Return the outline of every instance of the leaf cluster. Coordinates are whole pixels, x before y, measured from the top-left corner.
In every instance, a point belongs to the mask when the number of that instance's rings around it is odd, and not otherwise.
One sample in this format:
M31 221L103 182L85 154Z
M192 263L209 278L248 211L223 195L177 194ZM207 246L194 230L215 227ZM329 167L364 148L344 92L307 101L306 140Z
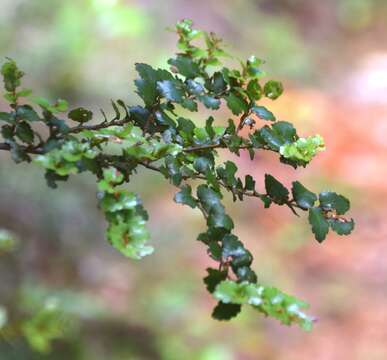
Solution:
M301 311L306 304L276 289L258 284L258 278L252 267L253 255L233 232L234 224L223 204L224 193L230 193L234 201L243 201L246 197L255 197L267 208L274 204L287 207L294 213L307 212L312 231L317 241L322 242L330 229L340 235L348 235L354 228L354 220L343 217L349 209L349 202L344 196L331 192L314 193L296 180L290 190L269 173L265 175L265 191L259 192L256 188L256 181L250 174L240 179L236 163L230 161L220 162L219 151L223 149L239 156L241 152L247 151L252 161L258 151L275 152L282 163L293 167L306 166L324 147L324 140L318 135L301 138L290 122L280 120L259 101L265 98L276 100L283 92L283 84L274 80L264 80L263 61L253 56L232 68L223 65L223 60L231 57L224 49L221 39L214 34L194 29L189 19L177 23L175 30L178 36L178 53L168 60L169 69L157 69L141 62L134 65L139 76L134 82L135 90L142 101L142 105L130 105L120 99L111 102L115 116L109 120L102 110L99 121L91 111L82 107L69 110L67 102L61 99L52 102L40 97L33 97L30 90L19 89L23 73L13 60L8 59L2 67L6 99L10 106L10 111L0 113L1 135L0 149L9 151L15 163L33 161L44 169L48 186L55 188L58 181L66 181L69 177L84 172L91 172L96 178L99 206L105 215L107 223L106 237L113 246L124 255L133 259L139 259L153 252L153 248L147 243L149 236L146 226L148 215L138 195L125 189L139 167L159 172L178 190L174 200L201 212L208 228L197 237L207 248L208 254L217 266L207 269L208 274L204 279L206 287L218 302L212 317L219 319L230 319L239 313L242 305L248 304L265 315L273 317L288 325L295 323L309 330L313 321ZM202 106L212 112L201 127L190 119L179 115L182 109L196 113ZM226 121L215 117L215 111L227 107L230 115Z

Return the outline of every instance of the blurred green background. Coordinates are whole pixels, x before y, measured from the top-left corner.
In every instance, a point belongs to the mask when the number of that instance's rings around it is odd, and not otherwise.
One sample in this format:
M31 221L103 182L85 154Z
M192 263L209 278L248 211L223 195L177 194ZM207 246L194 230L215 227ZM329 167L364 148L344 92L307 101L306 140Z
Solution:
M281 326L246 309L238 318L229 323L213 321L210 316L214 302L206 292L201 280L209 263L203 247L194 238L204 227L200 214L173 203L173 190L160 176L141 172L129 186L141 194L150 214L150 227L156 252L140 262L128 261L104 241L104 219L96 208L95 185L91 177L83 175L53 190L47 188L41 171L32 165L14 165L6 152L0 155L0 228L13 232L18 239L15 249L0 256L0 304L8 309L8 316L37 313L45 306L58 306L64 314L57 320L64 332L63 340L53 341L51 352L41 353L31 350L26 341L11 332L3 334L0 340L0 360L56 359L87 360L165 359L232 360L294 360L387 360L387 263L384 255L387 250L387 189L385 178L387 171L387 20L387 3L383 0L329 0L323 1L289 0L162 1L148 0L0 0L0 56L14 58L26 73L25 85L46 97L68 99L72 106L83 105L96 111L101 107L109 110L110 99L122 98L129 104L141 103L134 91L134 63L138 61L165 68L167 59L175 50L175 34L164 30L182 18L192 18L197 27L216 32L225 39L231 52L243 58L253 54L266 60L265 70L274 78L284 81L286 94L270 106L280 119L293 121L303 134L320 133L326 138L327 151L319 156L309 168L294 171L282 165L270 154L259 155L253 163L243 156L237 160L242 173L251 173L263 183L263 174L269 170L286 184L299 178L315 191L336 188L353 199L352 214L357 221L356 231L349 238L331 236L321 245L314 241L305 219L297 219L282 208L263 210L261 204L251 200L235 205L228 199L228 209L236 218L236 232L247 243L255 256L254 267L263 283L271 284L308 301L318 321L312 333ZM0 328L6 315L0 306ZM7 105L0 99L0 110Z

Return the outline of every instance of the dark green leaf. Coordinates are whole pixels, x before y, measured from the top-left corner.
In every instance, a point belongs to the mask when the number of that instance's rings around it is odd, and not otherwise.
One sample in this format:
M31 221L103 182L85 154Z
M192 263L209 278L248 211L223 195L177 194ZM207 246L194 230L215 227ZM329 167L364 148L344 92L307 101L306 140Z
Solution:
M188 78L192 79L200 75L200 70L199 65L195 62L189 57L180 55L179 55L174 59L170 59L169 58L168 63L177 69L178 73L179 73L185 77Z
M265 185L266 191L267 193L274 202L280 205L285 204L288 200L289 192L287 188L285 187L277 180L271 175L267 174L265 174Z
M292 190L293 198L294 198L296 202L301 208L306 209L313 207L315 203L317 200L317 195L312 192L311 192L304 187L300 182L296 181L294 182L293 183Z
M40 121L40 119L38 115L34 109L29 105L24 105L22 106L18 106L16 112L18 118L21 119L31 122Z
M255 181L251 175L246 175L245 178L245 190L254 191L255 189Z
M343 196L338 194L334 192L321 192L319 195L319 200L321 205L324 210L335 210L338 215L340 215L344 214L349 210L350 206L349 200Z
M234 226L232 219L226 214L225 213L223 208L217 207L212 207L208 215L208 219L207 224L212 227L219 228L223 228L228 230L232 230Z
M10 141L9 144L11 148L10 152L12 158L15 163L20 163L24 161L30 162L30 158L23 148L14 142Z
M167 100L173 101L178 103L182 102L184 94L184 92L179 82L175 80L163 80L165 81L161 81L157 82L157 87L158 89Z
M279 121L271 126L265 126L258 131L257 133L266 143L272 150L279 151L281 146L288 143L294 142L297 138L296 130L294 129L293 125L287 122L283 121ZM256 139L260 142L260 139Z
M241 266L236 269L235 273L238 278L238 280L242 282L245 281L249 282L250 283L256 283L257 281L257 276L254 271L249 268L251 267L245 266Z
M198 198L208 215L208 225L212 227L219 228L224 228L230 230L233 228L233 223L231 219L225 212L223 204L221 203L219 195L215 191L211 189L203 184L197 187L197 192Z
M215 289L216 287L219 283L227 278L227 272L218 270L217 269L207 268L208 275L203 279L203 280L206 285L207 289L211 294Z
M183 100L181 104L182 106L183 107L189 110L194 112L198 111L198 106L196 102L194 100L186 98L186 99Z
M69 112L68 117L74 121L81 123L83 123L87 122L91 120L93 116L93 113L90 111L82 107L80 107L75 109L74 109Z
M225 81L221 72L215 72L212 78L209 86L209 90L216 94L220 94L224 92L226 90L227 86L227 85Z
M13 124L15 120L14 119L14 115L12 113L0 112L0 120L3 121L7 122L8 123Z
M272 112L269 111L266 107L262 106L254 106L253 108L252 106L252 111L260 118L264 120L275 121L276 121L276 119Z
M190 186L189 185L185 185L181 187L181 191L175 194L175 195L174 199L176 203L179 203L187 205L191 207L191 208L195 208L197 204L197 203L196 199L192 196L192 190Z
M206 157L199 157L195 159L193 166L196 171L200 173L205 174L211 167L213 162L208 158Z
M214 129L212 125L214 121L214 119L211 115L206 121L206 125L205 128L208 135L212 140L215 136L216 135Z
M161 124L159 125L175 128L176 126L176 125L173 119L166 114L166 112L160 111L156 111L155 114L156 119L158 124ZM150 116L149 114L148 116Z
M148 80L142 79L137 79L134 81L136 88L137 86L137 93L143 100L145 104L149 106L153 105L156 101L158 94L156 83Z
M227 105L234 115L238 115L242 113L243 112L247 111L248 107L248 105L246 101L240 96L235 94L236 93L230 93L226 98Z
M7 125L5 125L1 127L1 135L2 135L4 139L13 141L14 134L14 130L13 126Z
M64 176L61 176L56 173L56 172L51 170L47 170L45 174L45 178L48 186L51 188L55 189L58 187L56 183L58 181L67 181L69 177L68 175Z
M231 161L226 161L223 167L221 166L217 168L217 172L219 176L227 185L231 187L235 185L236 184L236 180L235 175L237 171L237 168L235 164Z
M221 102L220 100L210 96L204 95L205 96L200 96L199 99L207 108L212 109L214 110L219 109Z
M237 304L226 304L220 301L214 309L212 315L213 318L219 320L229 320L234 317L238 315L241 310L241 305Z
M230 234L226 234L222 240L222 256L225 260L230 257L236 257L241 256L246 254L246 250L243 245L243 243L239 240L237 236Z
M205 90L202 84L199 83L191 79L187 80L187 86L189 93L195 95L199 95L203 94L204 90Z
M16 136L22 141L29 144L33 142L34 138L34 134L31 127L27 122L23 121L22 121L18 123L16 127Z
M329 230L329 224L327 220L325 218L323 212L320 208L310 208L309 211L309 217L308 217L310 225L312 226L312 231L314 234L317 241L321 243L325 239L327 234Z
M352 218L350 221L339 219L332 218L327 220L332 230L336 232L339 235L347 235L351 233L354 228L354 222Z
M172 182L175 186L179 186L182 180L182 175L180 169L180 165L176 158L170 155L168 155L165 159L165 164L167 172Z
M137 71L141 78L135 80L135 84L137 88L137 93L144 101L147 106L153 105L156 101L157 97L159 94L157 90L157 81L166 80L172 80L173 78L171 74L165 70L155 70L150 66L146 64L140 63L136 63L135 67Z

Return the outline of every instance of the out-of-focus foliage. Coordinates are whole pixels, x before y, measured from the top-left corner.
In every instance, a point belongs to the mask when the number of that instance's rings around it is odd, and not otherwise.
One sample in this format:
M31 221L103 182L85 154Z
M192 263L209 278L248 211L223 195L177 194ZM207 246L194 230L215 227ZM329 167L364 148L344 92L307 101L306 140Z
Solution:
M15 235L8 231L4 229L0 229L0 253L12 252L15 248L17 244L17 240L15 239Z

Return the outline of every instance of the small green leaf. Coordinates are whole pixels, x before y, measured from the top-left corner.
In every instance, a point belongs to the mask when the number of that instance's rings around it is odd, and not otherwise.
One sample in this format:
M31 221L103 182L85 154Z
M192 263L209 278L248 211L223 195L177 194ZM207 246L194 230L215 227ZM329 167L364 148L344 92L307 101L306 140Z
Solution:
M252 111L260 118L264 120L272 121L276 121L276 119L272 112L269 111L266 107L262 106L254 106L253 108L252 106Z
M40 119L38 115L34 109L29 105L25 105L21 106L18 106L16 110L17 117L20 119L27 120L25 121L31 122L35 122L40 121Z
M265 185L266 191L267 193L274 202L280 205L285 204L288 200L289 192L287 188L285 187L277 180L271 175L267 174L265 174Z
M16 129L16 136L22 141L26 143L30 144L33 142L34 138L34 134L31 127L28 123L24 121L21 121L17 124Z
M263 60L259 59L254 56L250 56L250 57L247 61L247 71L249 76L252 77L260 77L264 75L265 74L261 69L260 71L259 66L263 64L264 62Z
M297 140L297 134L295 129L291 123L283 121L279 121L270 126L265 126L258 131L256 135L263 139L266 143L272 150L279 151L282 146L287 143L292 143Z
M348 199L343 196L338 194L334 192L321 192L319 195L319 199L321 207L325 210L335 210L338 215L342 215L346 213L350 208L350 203Z
M140 79L136 79L134 82L137 89L136 93L142 98L145 104L149 106L153 105L156 101L158 94L157 88L156 87L156 83L154 83L148 80Z
M109 226L107 230L107 237L113 246L124 255L133 259L140 259L145 256L150 255L154 250L152 246L146 245L146 242L150 236L145 226L145 218L142 213L135 211L128 211L120 213L111 219L107 218L109 222Z
M253 79L248 83L246 91L248 96L251 101L255 101L261 99L263 91L257 79Z
M64 176L62 176L58 175L55 171L51 170L46 170L45 176L46 182L49 188L55 189L59 186L55 183L58 181L67 181L69 177L68 175Z
M272 80L269 80L264 86L264 92L265 96L273 100L277 99L283 92L283 86L280 82Z
M317 241L321 243L323 241L324 241L329 230L329 224L325 217L324 216L322 210L319 208L310 208L309 211L309 217L308 217L310 225L312 226L312 231L314 234Z
M31 95L32 94L32 90L30 89L23 89L19 91L16 94L17 97L27 97Z
M7 61L2 65L1 69L1 73L3 77L4 85L5 89L10 92L13 92L21 83L20 79L24 76L24 73L18 68L16 63L15 61L11 59L7 59Z
M181 104L182 106L183 107L193 112L199 111L198 110L198 106L196 102L194 100L186 98L186 99L183 100Z
M350 221L346 220L339 219L333 218L331 218L327 220L332 230L336 232L339 235L347 235L351 233L354 228L354 222L352 218Z
M199 99L207 108L212 109L214 110L219 109L221 102L220 100L210 96L205 95L203 96L199 96Z
M251 175L246 175L245 178L245 190L254 191L255 189L255 181Z
M135 67L137 71L141 78L135 80L135 85L137 88L137 94L143 99L145 104L149 106L153 105L156 101L159 94L157 88L157 81L166 80L172 80L173 76L165 70L159 70L153 69L150 65L141 63L136 63Z
M294 183L293 181L292 191L293 197L298 205L302 208L304 209L308 209L314 206L314 205L317 200L317 195L305 188L300 182L296 181Z
M215 72L212 78L208 87L209 87L209 90L216 94L222 94L227 88L227 84L225 81L221 72Z
M14 138L14 127L10 125L5 125L1 127L1 135L2 135L4 139L12 141L14 141L13 136Z
M195 198L192 195L192 191L191 186L187 185L185 185L181 187L181 191L175 194L175 195L174 199L176 203L184 204L190 206L191 208L195 208L197 206L197 202Z
M219 320L229 320L233 318L239 314L241 310L241 305L237 304L226 304L220 301L214 309L212 315L213 318Z
M191 79L190 79L188 80L187 81L187 87L190 94L195 95L202 95L205 90L203 86L203 85L198 82Z
M204 209L208 213L208 218L207 222L209 226L217 228L224 228L230 230L234 227L232 220L225 212L224 206L221 202L218 194L207 186L203 184L198 186L197 191L198 198Z
M227 278L227 273L226 271L216 270L218 269L207 268L208 275L207 275L203 280L206 285L207 289L210 293L214 292L215 289L218 284Z
M39 105L44 109L54 114L55 113L63 112L67 111L68 105L67 101L60 99L57 100L55 104L51 104L48 100L42 97L34 97L30 100L38 105Z
M0 112L0 120L3 121L8 122L6 123L13 124L15 122L14 115L12 113Z
M73 110L69 112L68 117L74 121L81 123L83 123L87 122L91 120L93 116L93 113L90 111L82 107L78 107L80 108L73 109Z
M227 105L234 115L238 115L242 113L243 112L247 111L248 107L248 105L246 101L240 96L235 94L236 93L231 92L226 98Z
M158 89L167 100L173 101L179 103L183 102L184 91L182 88L180 83L175 80L163 80L165 81L161 81L157 82L157 87Z
M205 157L199 157L195 159L193 166L196 171L200 173L204 174L210 169L212 165L212 161L209 158Z
M189 57L187 56L179 55L174 59L170 59L169 58L168 63L177 69L178 73L182 75L187 78L192 79L200 75L200 66Z

